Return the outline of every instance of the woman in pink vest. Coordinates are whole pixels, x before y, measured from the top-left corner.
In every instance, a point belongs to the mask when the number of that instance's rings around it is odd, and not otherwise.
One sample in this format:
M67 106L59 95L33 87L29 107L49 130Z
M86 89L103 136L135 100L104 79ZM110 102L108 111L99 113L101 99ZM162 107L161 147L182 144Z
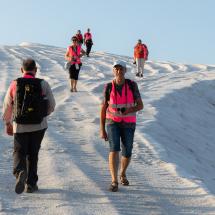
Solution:
M69 72L70 76L70 87L71 85L70 91L73 92L77 92L77 84L79 73L80 70L82 65L81 61L81 57L85 54L85 52L81 47L78 42L78 40L76 36L73 36L71 40L72 40L72 45L67 48L67 51L65 55L65 59L70 62Z
M76 36L78 40L79 45L82 45L83 43L83 37L80 30L78 30Z
M93 43L92 38L92 34L90 33L90 29L88 28L86 33L84 35L84 43L86 46L86 54L88 58L89 56L89 54L91 50Z
M120 183L123 185L129 185L129 182L126 176L126 171L131 159L132 150L133 146L133 141L136 124L136 112L143 109L143 104L138 88L137 84L135 82L125 78L126 66L125 62L121 61L116 61L113 66L113 71L115 78L112 82L107 84L104 91L104 99L101 106L100 121L100 132L101 138L105 139L105 141L109 141L110 148L109 157L109 167L112 179L111 184L109 188L110 191L115 192L118 190L118 180L119 152L122 148L122 153L120 169ZM107 125L107 133L105 127L105 122Z

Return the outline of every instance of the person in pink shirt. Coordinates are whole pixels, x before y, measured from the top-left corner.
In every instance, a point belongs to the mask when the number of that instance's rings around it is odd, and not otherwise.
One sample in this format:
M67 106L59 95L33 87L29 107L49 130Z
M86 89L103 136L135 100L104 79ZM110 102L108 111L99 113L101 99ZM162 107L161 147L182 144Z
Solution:
M14 137L14 149L13 154L14 160L13 173L16 178L15 192L19 194L25 190L28 194L38 190L37 182L38 178L37 171L38 155L43 137L47 128L47 120L46 116L52 113L55 107L55 100L48 82L42 79L36 78L37 67L35 61L29 58L23 61L21 70L23 76L11 82L4 99L3 108L3 115L2 117L5 124L5 129L7 134Z
M86 33L84 35L84 43L86 46L86 53L87 57L89 57L89 53L90 54L93 43L92 38L92 34L90 33L90 29L88 28Z
M66 53L65 54L65 58L68 62L70 64L69 68L70 82L70 91L73 92L77 92L77 84L79 76L79 73L82 66L81 58L84 54L85 56L85 52L81 47L81 46L78 42L78 40L76 36L73 36L71 39L72 43L67 49Z
M83 43L83 37L80 30L78 30L76 35L75 36L77 37L79 45L82 45Z
M109 83L105 86L103 100L101 105L100 118L100 135L102 139L109 142L110 151L109 152L109 167L112 180L109 189L112 193L118 191L118 168L120 163L120 183L125 186L129 186L129 182L126 175L126 171L129 165L132 155L133 141L136 124L136 112L143 109L143 104L140 93L138 89L137 83L129 79L125 79L126 67L126 62L118 60L113 65L113 69L114 79ZM122 149L121 155L122 155L119 162L119 153Z

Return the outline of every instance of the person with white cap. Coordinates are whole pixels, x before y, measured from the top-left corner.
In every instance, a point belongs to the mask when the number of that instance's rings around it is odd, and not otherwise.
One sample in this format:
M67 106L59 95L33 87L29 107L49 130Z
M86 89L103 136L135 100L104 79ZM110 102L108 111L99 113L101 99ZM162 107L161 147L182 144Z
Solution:
M133 141L136 124L136 112L143 109L143 104L139 90L137 84L129 79L125 79L126 67L126 63L123 61L116 61L113 65L113 70L114 78L111 83L106 84L104 91L104 97L103 101L101 105L100 120L100 135L102 139L109 142L110 149L109 156L109 167L111 175L112 180L109 189L110 191L114 192L118 191L118 177L119 157L119 153L122 148L122 152L120 168L120 183L123 185L128 186L129 182L126 176L126 171L131 159L133 145ZM105 124L107 124L107 133L106 131Z

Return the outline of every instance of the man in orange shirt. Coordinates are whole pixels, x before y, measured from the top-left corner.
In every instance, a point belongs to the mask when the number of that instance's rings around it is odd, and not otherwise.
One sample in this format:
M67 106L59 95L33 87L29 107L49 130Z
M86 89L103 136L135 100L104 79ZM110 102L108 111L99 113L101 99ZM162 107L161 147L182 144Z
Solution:
M141 77L143 77L143 73L144 69L145 61L148 60L148 50L146 45L142 43L142 42L139 38L138 42L134 48L134 64L137 64L137 71L136 76Z

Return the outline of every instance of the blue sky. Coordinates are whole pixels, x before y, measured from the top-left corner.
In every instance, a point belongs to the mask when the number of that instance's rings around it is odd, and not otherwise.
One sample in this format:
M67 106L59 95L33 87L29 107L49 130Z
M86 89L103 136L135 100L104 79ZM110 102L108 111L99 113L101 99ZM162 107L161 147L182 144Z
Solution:
M79 29L84 33L89 26L93 35L94 45L93 50L129 56L133 56L133 48L139 38L149 47L149 59L154 60L171 61L179 63L215 64L214 54L215 48L214 37L215 39L215 30L214 26L215 16L214 12L215 4L214 0L146 0L108 0L104 1L100 0L60 0L54 0L50 1L46 0L21 0L17 1L13 0L8 1L2 0L0 6L0 24L1 28L0 39L0 45L15 45L24 42L33 42L57 46L66 48L69 45L71 36Z

